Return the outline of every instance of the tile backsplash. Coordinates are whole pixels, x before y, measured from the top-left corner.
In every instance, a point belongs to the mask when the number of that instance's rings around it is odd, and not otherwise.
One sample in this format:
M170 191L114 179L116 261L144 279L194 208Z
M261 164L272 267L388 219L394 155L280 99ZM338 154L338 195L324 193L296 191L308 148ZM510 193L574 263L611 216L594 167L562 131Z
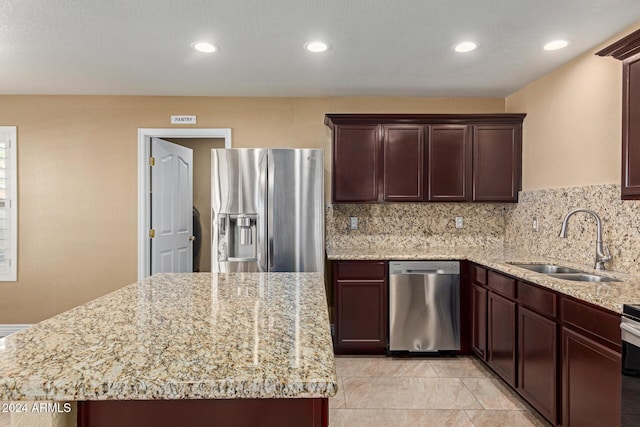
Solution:
M566 188L522 191L517 204L440 203L336 204L326 207L326 234L327 246L342 247L373 247L390 246L397 248L469 246L483 248L503 247L579 263L589 266L594 263L596 230L595 220L587 214L579 213L570 218L568 238L564 239L558 236L563 218L571 209L584 208L595 210L602 219L604 244L610 249L613 259L605 265L609 269L640 275L640 201L620 201L620 185L606 184ZM349 220L351 216L358 217L358 230L349 230ZM463 216L464 228L455 228L455 219ZM538 232L533 230L533 218L537 218Z
M587 208L595 211L602 219L603 243L608 246L613 257L606 265L607 269L640 274L640 201L620 201L620 186L615 184L606 184L578 187L524 191L520 193L519 203L508 209L505 218L504 243L506 247L575 262L587 265L593 265L595 257L596 237L596 223L593 217L584 213L577 213L570 218L568 226L568 235L566 239L558 237L563 219L568 212L577 208ZM533 217L537 218L538 232L533 231Z

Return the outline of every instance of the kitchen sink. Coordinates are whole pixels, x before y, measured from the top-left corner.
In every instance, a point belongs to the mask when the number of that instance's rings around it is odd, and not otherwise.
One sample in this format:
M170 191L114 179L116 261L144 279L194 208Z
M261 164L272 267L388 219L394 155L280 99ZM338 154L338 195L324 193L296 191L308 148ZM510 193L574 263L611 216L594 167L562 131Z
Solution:
M586 272L578 269L550 264L517 263L511 263L511 265L547 275L556 278L566 280L582 282L616 282L620 280Z
M581 270L560 266L549 264L532 264L528 263L524 264L518 263L510 263L513 265L522 268L530 270L536 272L545 274L572 273L583 273Z
M616 282L620 280L594 274L586 273L566 273L564 274L548 274L549 276L565 280L584 282Z

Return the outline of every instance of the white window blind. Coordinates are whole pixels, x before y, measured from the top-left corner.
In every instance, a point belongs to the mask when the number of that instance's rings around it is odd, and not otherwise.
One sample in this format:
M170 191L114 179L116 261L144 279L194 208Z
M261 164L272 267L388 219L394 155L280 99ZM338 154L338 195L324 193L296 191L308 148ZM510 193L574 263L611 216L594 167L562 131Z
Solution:
M16 154L17 149L16 134L16 126L0 126L0 281L17 281L17 172L16 167L17 163Z

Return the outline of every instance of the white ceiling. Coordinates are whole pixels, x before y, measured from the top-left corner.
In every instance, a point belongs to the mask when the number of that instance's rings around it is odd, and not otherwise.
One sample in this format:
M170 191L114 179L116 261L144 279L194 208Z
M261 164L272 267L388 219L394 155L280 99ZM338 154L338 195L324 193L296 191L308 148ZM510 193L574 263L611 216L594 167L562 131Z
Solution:
M640 0L181 0L0 0L0 94L87 94L267 96L506 96L639 21ZM303 49L303 44L312 39L324 39L332 48L323 54L311 54ZM218 53L204 55L189 47L195 40L209 40L221 48ZM468 38L480 44L476 51L464 55L453 53L451 46ZM556 37L572 40L569 47L559 51L543 52L542 45Z

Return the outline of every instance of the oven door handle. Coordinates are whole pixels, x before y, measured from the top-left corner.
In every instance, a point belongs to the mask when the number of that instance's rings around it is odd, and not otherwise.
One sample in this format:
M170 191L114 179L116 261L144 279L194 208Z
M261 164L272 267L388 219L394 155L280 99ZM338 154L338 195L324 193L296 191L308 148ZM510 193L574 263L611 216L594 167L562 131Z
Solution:
M640 329L636 328L632 326L628 323L621 323L620 326L621 329L635 336L636 337L640 338Z
M640 328L637 327L638 323L630 320L623 317L620 325L621 331L621 338L623 342L626 342L632 345L640 348Z

